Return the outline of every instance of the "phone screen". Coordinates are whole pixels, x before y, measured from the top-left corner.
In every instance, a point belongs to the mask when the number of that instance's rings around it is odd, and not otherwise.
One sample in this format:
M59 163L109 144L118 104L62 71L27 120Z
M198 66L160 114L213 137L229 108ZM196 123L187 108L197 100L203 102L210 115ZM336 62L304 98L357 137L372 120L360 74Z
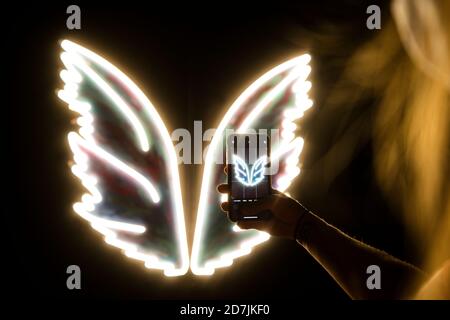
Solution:
M234 218L234 220L258 218L259 217L248 217L242 216L239 212L239 206L241 203L254 202L269 195L271 188L271 178L267 169L269 165L270 155L270 145L268 136L261 134L236 134L228 136L227 145L228 182L230 186L230 218Z

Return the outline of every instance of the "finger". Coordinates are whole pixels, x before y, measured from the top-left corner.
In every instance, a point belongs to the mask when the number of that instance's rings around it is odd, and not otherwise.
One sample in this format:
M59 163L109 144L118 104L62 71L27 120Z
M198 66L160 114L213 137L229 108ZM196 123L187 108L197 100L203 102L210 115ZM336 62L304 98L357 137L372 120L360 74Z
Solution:
M229 185L227 184L221 184L217 186L217 191L221 193L228 193L229 191Z
M229 204L228 202L224 202L220 204L221 210L225 212L228 212L229 210Z
M238 227L245 230L250 229L255 229L263 231L266 229L267 225L267 223L263 221L255 221L247 220L249 221L243 220L241 220L237 222Z

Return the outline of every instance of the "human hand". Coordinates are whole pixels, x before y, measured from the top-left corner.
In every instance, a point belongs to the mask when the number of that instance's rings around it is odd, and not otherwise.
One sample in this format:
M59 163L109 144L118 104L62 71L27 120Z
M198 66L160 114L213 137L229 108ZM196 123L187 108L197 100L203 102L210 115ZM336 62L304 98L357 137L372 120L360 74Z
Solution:
M256 229L262 231L268 232L270 235L292 239L296 239L296 228L300 219L308 210L304 207L296 200L276 190L272 190L272 193L268 196L255 202L240 204L240 210L246 215L257 215L263 211L269 210L272 214L268 219L260 220L242 220L237 222L237 225L242 229ZM217 189L219 193L229 193L229 184L220 184ZM224 212L228 212L229 208L229 202L223 202L220 207Z

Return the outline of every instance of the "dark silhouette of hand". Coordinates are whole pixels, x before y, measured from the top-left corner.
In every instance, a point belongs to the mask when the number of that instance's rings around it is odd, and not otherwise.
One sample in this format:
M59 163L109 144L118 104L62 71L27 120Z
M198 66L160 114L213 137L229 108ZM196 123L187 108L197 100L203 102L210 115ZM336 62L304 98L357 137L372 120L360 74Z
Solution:
M301 204L294 199L276 190L272 190L270 195L256 202L239 204L241 212L247 215L257 215L262 212L268 210L271 212L271 216L267 219L259 220L246 220L238 221L237 224L241 229L255 229L267 232L273 236L295 239L296 226L297 226L299 220L307 211ZM229 193L229 188L228 184L222 184L217 187L218 192L223 193ZM229 202L225 202L221 204L221 208L224 212L228 212L229 208Z

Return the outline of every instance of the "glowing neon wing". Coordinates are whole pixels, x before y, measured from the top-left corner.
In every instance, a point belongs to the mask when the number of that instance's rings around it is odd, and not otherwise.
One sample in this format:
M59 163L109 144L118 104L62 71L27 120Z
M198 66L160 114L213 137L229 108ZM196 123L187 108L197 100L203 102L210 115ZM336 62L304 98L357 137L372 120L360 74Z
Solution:
M276 141L271 141L272 152L271 161L277 160L279 164L279 172L273 176L273 187L281 191L285 191L300 171L298 167L299 156L303 146L303 139L297 136L295 120L302 117L304 111L313 105L307 94L312 84L307 79L311 69L309 65L310 57L307 53L280 65L271 70L258 79L239 96L229 109L220 123L210 144L206 156L199 202L191 259L191 269L193 273L200 275L209 275L214 273L215 269L231 265L234 259L250 253L253 247L269 239L268 234L254 230L241 230L229 221L219 208L219 204L225 200L215 190L215 186L226 181L222 164L218 164L223 156L223 149L226 129L233 129L242 134L250 129L260 130L266 128L269 135L271 129L279 129L282 137ZM254 172L255 178L259 177L259 172Z
M260 183L264 178L264 172L265 166L267 162L267 158L266 156L262 156L262 157L256 160L252 167L250 174L251 178L250 185L254 186Z
M239 156L235 155L234 156L234 162L235 176L237 180L241 183L245 185L250 185L251 183L251 175L249 171L248 167L244 160L242 160Z
M65 51L60 55L65 68L60 74L64 84L64 89L58 92L59 98L66 102L69 108L81 115L77 118L78 130L68 134L69 145L73 153L72 173L77 176L87 191L73 207L75 212L88 221L95 230L103 234L107 243L120 249L130 258L141 260L146 267L163 270L166 276L175 276L185 274L189 267L189 260L177 159L170 136L154 106L143 93L126 75L100 56L68 40L64 40L60 45Z

